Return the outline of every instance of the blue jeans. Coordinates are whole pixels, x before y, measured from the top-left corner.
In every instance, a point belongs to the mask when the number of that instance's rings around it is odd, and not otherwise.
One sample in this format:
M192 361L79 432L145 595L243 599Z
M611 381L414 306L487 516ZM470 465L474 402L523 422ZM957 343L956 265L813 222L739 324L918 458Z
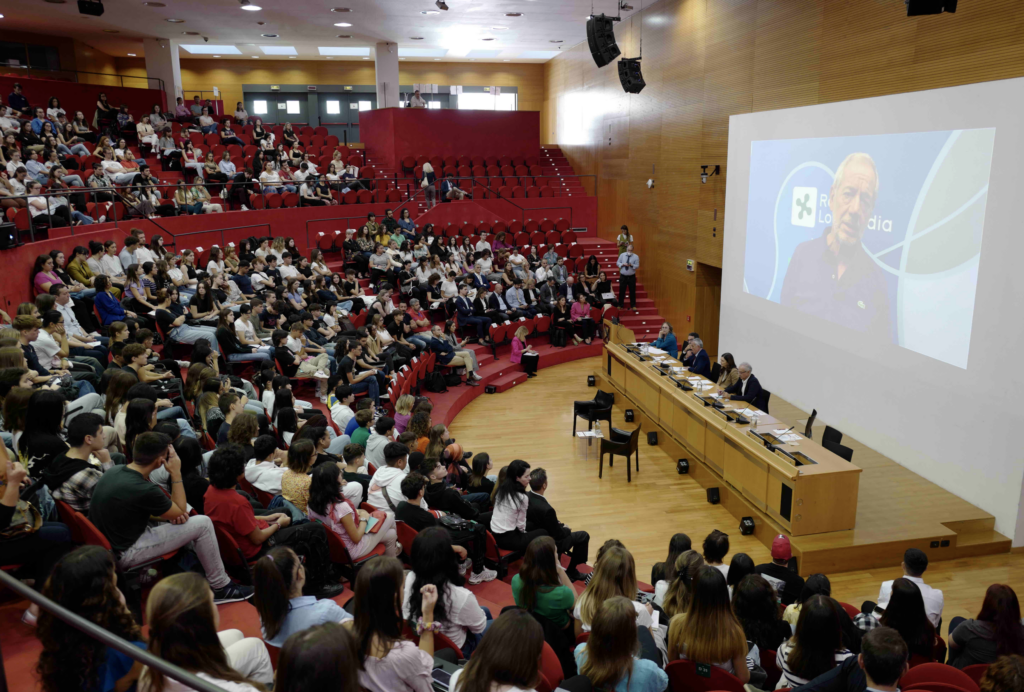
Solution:
M79 300L85 298L93 298L96 294L96 288L90 288L79 292L71 293L72 298Z
M84 380L79 380L74 382L77 389L77 396L80 397L84 396L87 394L95 393L95 389L88 381Z
M257 353L245 354L231 354L226 356L227 361L232 363L245 362L254 362L267 361L271 359L271 355L266 352L262 351Z
M217 131L217 124L207 126L203 126L200 128L203 134L215 134Z
M185 211L186 215L198 215L203 213L203 202L198 202L192 205L183 204L179 207Z
M91 225L96 222L90 217L74 209L71 213L72 220L80 222L83 225Z
M194 344L202 339L207 341L214 352L219 353L219 346L216 337L216 329L212 327L195 326L184 324L174 328L168 333L168 337L178 342L186 344Z
M66 144L58 144L57 147L58 152L68 155L90 156L88 149L83 144L78 143L69 148Z
M71 356L85 356L94 358L100 362L104 366L109 362L108 351L105 346L103 346L101 341L101 346L90 349L87 349L83 347L70 347L69 352Z
M157 415L157 420L165 420L170 419L174 420L187 417L185 413L180 406L174 406L158 410Z
M369 376L357 383L351 385L353 392L356 393L366 392L376 405L379 405L379 388L377 380L374 376Z
M481 606L486 618L486 622L484 630L480 633L467 632L465 641L461 648L464 657L468 659L476 648L480 641L493 624L493 617L488 607Z
M405 340L419 347L422 351L426 351L427 347L427 344L425 340L419 337L409 335L405 335Z
M280 509L291 516L291 525L297 525L308 522L309 518L299 509L280 495L275 495L266 509Z

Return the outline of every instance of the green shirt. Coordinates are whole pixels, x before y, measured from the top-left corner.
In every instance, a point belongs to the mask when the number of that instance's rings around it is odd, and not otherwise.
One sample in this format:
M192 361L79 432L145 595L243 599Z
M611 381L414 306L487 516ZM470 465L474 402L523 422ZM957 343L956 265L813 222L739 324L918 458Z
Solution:
M120 554L132 546L146 530L151 517L159 517L171 509L172 501L160 488L126 465L116 465L105 472L94 488L90 504L89 519L108 539L114 552Z
M540 587L535 594L535 605L533 612L543 616L560 626L564 627L569 621L570 617L569 612L573 609L576 595L572 589L563 585L552 587L548 586ZM513 577L511 584L514 600L517 606L523 607L520 601L520 596L523 586L523 582L519 574Z
M350 441L351 444L357 444L363 446L365 450L370 431L368 427L357 427L351 436Z

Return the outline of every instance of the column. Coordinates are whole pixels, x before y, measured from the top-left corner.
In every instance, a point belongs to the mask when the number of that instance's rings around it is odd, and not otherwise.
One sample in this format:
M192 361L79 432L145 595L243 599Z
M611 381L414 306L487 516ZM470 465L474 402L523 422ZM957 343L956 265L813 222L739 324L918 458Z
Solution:
M182 95L182 84L177 41L165 39L143 38L147 77L162 79L166 97L165 112L174 112L177 97ZM158 88L154 82L150 88Z
M382 42L375 45L377 104L377 108L399 107L399 70L398 47L396 43Z

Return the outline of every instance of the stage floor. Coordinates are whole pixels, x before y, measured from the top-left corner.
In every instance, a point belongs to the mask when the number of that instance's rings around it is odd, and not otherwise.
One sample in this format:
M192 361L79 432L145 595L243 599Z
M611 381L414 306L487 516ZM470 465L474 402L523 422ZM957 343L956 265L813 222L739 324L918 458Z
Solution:
M704 487L692 476L676 474L677 446L660 434L658 447L647 446L646 435L641 436L639 474L634 470L632 483L627 483L623 459L599 478L596 452L585 459L572 435L572 401L593 398L596 389L586 386L587 377L601 366L597 357L542 370L537 377L498 396L481 396L464 409L449 429L465 450L489 452L497 469L519 457L548 470L548 496L565 525L591 533L591 563L602 541L619 538L636 557L639 578L648 582L653 564L665 559L669 539L676 531L688 534L696 546L715 528L730 534L731 554L744 551L758 563L769 561L769 550L759 536L741 536L731 507L708 504ZM945 621L955 615L974 617L989 583L1008 583L1016 590L1024 589L1024 554L1009 554L1009 540L991 530L991 516L845 436L842 444L855 448L854 461L865 471L861 474L857 526L855 530L793 539L794 546L808 556L802 573L828 573L837 599L856 604L877 597L879 582L900 576L901 555L906 548L945 534L951 541L947 559L933 560L925 581L946 592ZM807 415L773 395L771 414L788 421L805 420ZM612 424L630 430L635 424L624 423L625 400L618 394ZM817 439L825 424L814 426Z

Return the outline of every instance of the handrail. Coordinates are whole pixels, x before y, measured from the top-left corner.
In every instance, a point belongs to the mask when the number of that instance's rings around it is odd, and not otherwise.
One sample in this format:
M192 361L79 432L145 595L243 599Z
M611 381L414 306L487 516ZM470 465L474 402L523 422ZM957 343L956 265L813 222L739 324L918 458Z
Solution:
M124 79L142 79L147 81L147 87L150 80L155 80L158 84L158 89L164 92L164 80L157 77L146 77L127 75L121 75L113 73L105 73L75 70L43 68L33 67L26 65L4 65L3 70L15 70L19 69L28 71L60 73L69 73L74 76L75 83L81 83L77 75L93 75L109 77L115 77L121 80L121 87L124 88ZM30 74L29 78L34 78ZM96 86L105 86L103 85L93 85Z
M76 629L138 662L163 674L199 692L223 692L222 688L204 680L193 674L152 654L113 634L56 603L30 588L6 572L0 570L0 583ZM8 688L5 671L0 677L0 692L7 692ZM0 656L0 666L2 666L2 656Z

